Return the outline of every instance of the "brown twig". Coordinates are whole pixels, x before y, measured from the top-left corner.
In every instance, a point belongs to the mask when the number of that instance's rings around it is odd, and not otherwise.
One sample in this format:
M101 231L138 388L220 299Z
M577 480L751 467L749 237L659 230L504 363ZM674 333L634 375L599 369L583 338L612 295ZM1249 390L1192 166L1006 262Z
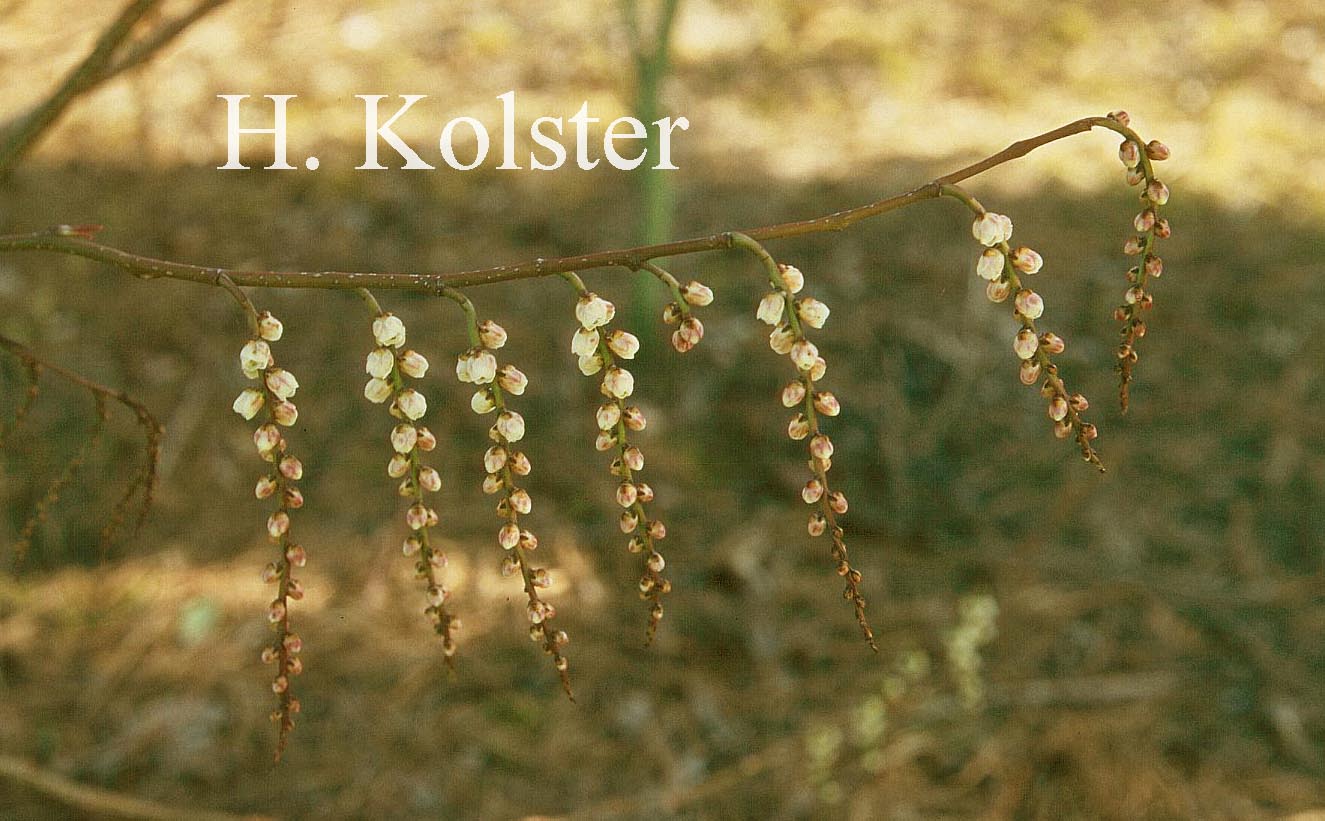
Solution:
M1125 127L1107 117L1087 117L1014 144L980 161L904 193L812 219L718 233L690 239L548 259L541 258L520 263L450 273L322 272L286 272L226 269L169 261L138 255L91 240L89 229L65 226L35 233L0 236L0 251L40 250L61 252L109 264L144 279L167 278L220 286L224 276L238 286L295 288L352 289L364 288L406 290L439 294L445 289L473 286L616 266L635 271L651 259L731 248L736 232L763 241L844 230L860 221L939 196L943 188L1023 156L1037 148L1096 127L1127 134Z

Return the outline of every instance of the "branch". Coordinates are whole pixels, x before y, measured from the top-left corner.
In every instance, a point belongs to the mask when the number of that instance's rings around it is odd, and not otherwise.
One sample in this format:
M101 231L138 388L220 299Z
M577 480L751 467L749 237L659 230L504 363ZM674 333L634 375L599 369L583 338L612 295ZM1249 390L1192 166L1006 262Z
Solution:
M559 258L540 258L522 263L448 273L322 272L284 272L228 269L175 262L138 255L90 240L98 226L62 226L43 232L0 236L0 252L34 250L61 252L110 264L142 279L169 278L222 287L226 278L235 285L254 287L343 289L373 288L441 294L444 290L610 267L638 270L650 259L732 248L734 234L740 233L760 242L844 230L855 223L939 196L944 186L957 183L1027 154L1037 148L1096 127L1109 129L1135 140L1140 140L1130 129L1107 117L1087 117L1014 144L980 161L904 193L812 219L718 233L702 237Z

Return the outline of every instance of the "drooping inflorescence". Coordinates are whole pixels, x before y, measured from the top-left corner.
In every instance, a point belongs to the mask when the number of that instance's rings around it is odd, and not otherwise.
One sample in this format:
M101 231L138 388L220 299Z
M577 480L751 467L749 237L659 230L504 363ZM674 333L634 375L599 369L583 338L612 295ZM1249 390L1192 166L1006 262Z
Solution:
M442 639L445 658L449 664L457 651L455 637L461 626L460 620L446 608L450 593L443 583L448 556L432 544L429 533L438 523L438 513L427 502L425 494L437 492L441 487L441 475L435 468L424 463L423 454L433 451L438 441L432 431L418 422L428 410L424 394L406 384L406 379L423 379L429 367L428 360L415 350L405 349L406 329L402 321L391 313L382 311L371 296L366 296L374 308L372 331L376 346L368 355L365 368L370 378L364 388L365 398L376 404L388 404L388 411L397 422L390 432L391 455L385 471L391 478L399 480L398 494L411 502L405 514L405 521L410 532L402 542L402 551L406 557L415 559L415 574L424 583L427 605L424 612Z
M1134 217L1133 224L1136 234L1124 243L1124 254L1141 258L1127 273L1128 287L1124 294L1124 302L1114 310L1114 319L1122 323L1120 331L1121 341L1117 349L1120 405L1123 412L1128 410L1133 369L1138 360L1137 344L1148 328L1141 315L1153 308L1153 298L1148 287L1150 279L1160 277L1163 272L1163 260L1155 251L1156 241L1171 236L1170 223L1161 213L1170 196L1169 187L1155 175L1152 163L1168 159L1171 151L1165 144L1155 139L1142 145L1141 139L1128 128L1130 118L1125 111L1114 111L1108 116L1120 125L1125 137L1119 148L1119 157L1125 167L1128 184L1143 186L1140 196L1142 210Z
M836 518L848 512L848 501L842 492L831 488L828 476L835 447L820 425L820 416L834 417L840 413L840 403L833 394L817 385L826 373L827 363L805 333L806 327L818 330L824 327L830 312L827 304L808 296L797 298L804 285L803 273L794 266L776 263L761 245L742 235L733 235L733 243L754 253L765 265L772 288L761 300L756 311L759 320L773 327L768 343L774 352L789 357L796 368L797 378L786 385L781 392L781 401L788 409L799 408L788 424L787 434L794 441L808 441L808 466L811 476L801 490L802 500L814 509L808 520L807 530L812 537L828 535L831 541L830 555L836 563L837 573L847 581L842 596L853 604L858 625L872 649L878 649L865 613L865 600L860 590L862 575L849 561L844 531Z
M293 575L293 568L305 566L306 551L292 539L290 513L304 506L304 498L296 483L302 479L304 470L302 462L290 452L287 439L281 429L293 426L298 418L298 410L291 400L300 385L292 374L276 365L269 343L277 341L283 336L283 324L268 312L253 316L256 333L242 348L239 359L244 375L257 383L256 387L244 388L231 407L246 420L251 420L265 410L265 421L254 431L253 440L259 456L271 466L258 480L254 492L258 499L275 499L278 505L267 520L267 536L279 547L277 559L268 563L262 573L263 582L276 585L276 593L268 608L268 619L274 630L274 640L262 652L262 661L278 665L271 687L277 698L277 707L271 717L280 727L275 757L280 758L300 707L291 690L291 678L302 673L302 640L290 627L289 605L304 596L302 585Z
M525 454L513 447L526 435L523 416L507 406L506 395L520 396L525 392L528 382L526 375L512 365L499 365L495 353L507 342L507 332L492 320L477 322L472 303L456 291L447 291L448 295L466 310L471 347L457 358L456 375L460 381L478 386L471 399L471 409L480 416L496 412L496 420L488 431L492 443L483 456L485 494L501 495L495 511L505 522L498 531L498 542L506 553L501 566L502 576L520 575L526 595L530 637L552 658L566 694L572 697L568 672L569 662L562 650L570 639L565 631L552 627L557 609L538 592L552 585L548 569L533 565L530 555L538 548L538 538L532 531L521 526L520 517L531 512L532 500L527 490L516 485L516 478L526 476L531 472L531 462Z
M1043 314L1044 302L1039 294L1023 285L1021 277L1037 274L1043 265L1040 254L1026 246L1011 247L1012 221L1007 216L987 211L971 196L956 186L945 186L945 194L960 199L978 215L972 226L972 234L985 248L976 264L976 274L987 281L986 295L993 303L1002 303L1012 297L1014 317L1021 325L1011 344L1019 362L1019 379L1028 387L1040 383L1040 393L1047 403L1047 411L1055 436L1061 439L1074 438L1085 461L1104 470L1092 443L1099 433L1094 425L1085 421L1082 415L1090 404L1082 394L1069 392L1052 357L1063 352L1066 343L1055 333L1037 331L1036 322Z
M714 297L712 289L699 281L693 280L682 286L671 273L650 261L641 265L666 285L672 292L673 300L664 307L662 318L665 324L677 326L671 335L671 343L677 352L685 353L693 349L703 338L704 327L701 321L693 315L692 307L703 307L711 304Z

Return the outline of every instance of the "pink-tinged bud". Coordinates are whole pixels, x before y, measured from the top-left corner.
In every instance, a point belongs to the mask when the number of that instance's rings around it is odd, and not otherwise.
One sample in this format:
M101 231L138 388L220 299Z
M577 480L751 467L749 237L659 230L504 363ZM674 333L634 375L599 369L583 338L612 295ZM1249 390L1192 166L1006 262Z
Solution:
M1147 329L1146 324L1142 321L1138 320L1132 324L1132 333L1137 338L1145 337Z
M266 341L258 339L248 341L241 350L240 357L241 370L249 379L256 379L260 372L271 366L273 361L270 348Z
M678 303L672 302L665 306L662 314L662 318L665 324L675 324L680 321L684 314L681 307Z
M391 397L393 391L390 383L383 379L374 377L365 384L364 395L366 399L375 404L381 404Z
M296 422L298 417L297 407L292 403L285 400L274 405L271 411L274 421L278 424L287 427L293 426Z
M504 577L509 577L513 576L519 572L519 562L514 555L509 555L504 557L500 565L500 574Z
M472 354L470 358L468 372L471 379L475 384L485 385L493 382L496 376L497 366L496 357L490 352L483 349Z
M1125 243L1123 247L1123 251L1125 255L1132 256L1140 254L1144 246L1144 239L1140 237L1131 237Z
M1013 350L1020 359L1028 360L1034 357L1039 347L1039 342L1034 332L1027 328L1023 328L1014 339Z
M1116 110L1110 112L1107 117L1114 120L1124 127L1128 126L1130 122L1130 118L1128 114L1125 110Z
M997 280L1003 275L1005 268L1005 256L999 249L990 247L983 251L977 263L977 275L986 280L992 281Z
M518 488L508 497L511 508L521 515L526 515L530 513L532 508L532 500L529 493L525 489Z
M516 396L523 395L528 385L528 378L523 372L511 365L506 365L499 370L498 383L502 390Z
M1133 348L1128 342L1123 342L1118 348L1116 353L1119 359L1127 359L1131 358L1134 352Z
M406 336L406 330L403 322L392 314L388 312L374 319L372 325L373 336L381 347L398 348L404 344Z
M801 271L794 266L786 264L779 264L778 268L781 279L785 288L793 294L800 292L804 285L804 277Z
M622 414L622 419L625 425L629 430L637 432L642 431L646 428L647 422L646 418L641 410L636 406L628 406L623 409Z
M268 518L267 529L270 537L274 540L278 540L288 532L290 525L290 519L287 513L283 511L277 511Z
M1050 399L1059 392L1056 385L1052 380L1046 379L1042 385L1040 391L1041 398Z
M297 481L303 478L303 467L301 461L293 456L285 456L279 462L278 469L282 476L292 481Z
M1044 306L1042 298L1036 293L1028 289L1023 289L1017 293L1014 303L1017 311L1022 316L1029 320L1037 319L1043 314Z
M404 498L408 498L415 495L415 485L412 477L406 477L398 484L398 495Z
M799 441L804 439L810 434L810 423L803 413L798 413L793 417L788 426L788 435L792 440Z
M686 302L694 306L703 307L711 304L714 298L713 291L707 286L700 282L692 280L681 288L682 295Z
M826 360L821 356L816 356L808 372L808 376L812 382L820 380L826 375Z
M1133 286L1126 291L1124 295L1125 302L1130 305L1135 305L1140 302L1145 294L1144 290L1139 286Z
M646 560L646 564L649 570L654 573L659 573L663 571L665 567L665 560L663 556L655 551L649 554Z
M840 491L834 491L828 495L828 503L833 512L839 515L845 514L848 509L848 503L844 494Z
M1012 251L1011 262L1014 268L1021 273L1031 275L1038 273L1042 269L1043 261L1041 255L1029 247L1021 246Z
M1156 219L1156 215L1153 209L1146 208L1135 216L1133 225L1135 230L1139 233L1145 233L1149 231L1154 227Z
M620 407L616 402L602 404L596 411L596 422L599 429L605 431L614 429L617 425L621 418L621 411Z
M972 228L973 236L983 245L992 247L1007 241L1012 236L1012 223L1009 217L992 212L986 212L974 221Z
M757 309L757 319L771 326L776 326L781 322L785 306L785 296L780 292L774 291L766 294L761 300Z
M634 536L627 544L627 551L633 554L638 554L642 552L646 546L646 540L641 536Z
M530 474L532 467L530 461L526 455L522 452L517 452L511 453L508 463L512 472L516 475L521 476L526 476Z
M834 449L833 445L829 437L823 434L817 434L811 439L809 447L811 454L817 459L829 459L833 455Z
M392 429L390 439L393 449L399 454L408 454L416 445L418 438L418 430L411 424L399 424Z
M471 362L471 355L472 351L468 351L458 356L455 369L457 378L461 383L471 383L474 381L470 370Z
M1053 430L1054 436L1059 439L1065 439L1071 436L1074 431L1070 422L1065 420L1054 423Z
M1158 206L1164 205L1168 202L1170 194L1168 187L1161 180L1156 179L1151 181L1147 187L1145 193L1145 198L1151 202Z
M298 509L302 507L304 503L304 499L302 493L298 488L292 487L288 487L284 492L283 497L285 506L290 509Z
M1053 355L1061 354L1065 349L1065 341L1056 334L1049 332L1045 332L1039 337L1039 342L1048 354Z
M512 443L520 441L525 436L525 423L523 418L518 412L510 411L504 411L499 415L495 426L499 434L507 441Z
M389 348L377 347L367 356L365 370L371 377L385 380L391 373L395 365L395 355Z
M484 493L490 495L495 493L502 489L504 485L504 481L502 477L496 474L488 474L483 481L482 488Z
M261 580L265 583L273 583L279 580L280 576L280 572L275 563L269 562L264 568L260 576Z
M264 311L259 315L258 322L258 328L259 336L264 340L270 342L279 341L283 334L283 324L268 311Z
M1079 413L1086 411L1089 407L1089 403L1085 396L1079 393L1077 393L1068 398L1069 403L1073 410Z
M819 300L810 297L806 297L799 300L796 304L799 318L812 328L817 329L823 328L830 313L828 306Z
M572 353L579 357L588 357L596 354L600 343L600 333L595 329L581 327L576 330L572 337L571 348Z
M439 472L431 467L422 467L419 472L419 484L425 490L431 492L436 492L440 490L442 484Z
M263 649L261 655L261 661L265 664L270 664L275 662L279 656L278 651L274 648L269 646Z
M538 549L539 541L535 534L531 530L524 529L520 531L519 546L524 550L530 551Z
M438 551L433 551L430 555L429 560L429 564L436 569L444 569L450 564L446 554Z
M1121 306L1114 309L1113 318L1117 321L1121 322L1126 321L1130 318L1132 309L1126 306Z
M814 404L816 411L826 416L833 417L839 415L841 408L840 404L832 392L823 391L815 394L814 399Z
M483 457L483 464L487 473L498 473L507 465L508 455L507 451L501 446L493 446L486 450Z
M607 370L602 380L601 389L603 394L619 399L628 398L634 391L634 377L630 372L622 368L614 366Z
M410 460L408 456L402 453L394 453L387 466L387 475L394 479L399 479L405 476L410 470Z
M808 371L813 367L818 356L817 347L807 339L799 339L793 345L790 352L790 357L797 368L803 371Z
M417 536L411 535L404 540L402 544L402 554L407 557L418 554L421 550L422 546L421 542Z
M484 415L491 412L496 409L496 403L492 392L490 388L485 387L478 390L471 396L471 410L478 415Z
M307 557L305 549L301 546L297 545L291 545L286 548L285 556L288 562L294 567L303 567L306 565Z
M608 431L600 431L595 438L595 449L600 452L606 452L613 449L617 443L617 439L615 433Z
M636 483L636 488L638 496L638 501L643 504L651 503L654 499L654 492L650 485L644 482Z
M255 496L259 499L266 499L273 495L279 484L272 478L268 476L264 476L259 478L255 488Z
M692 348L702 340L704 333L704 328L702 322L696 317L691 316L683 319L675 333L687 343Z
M541 601L536 600L528 602L527 609L527 613L529 620L532 624L541 624L546 618L546 605Z
M274 425L267 423L257 428L253 435L254 444L260 454L270 454L281 445L282 437L278 428Z
M270 623L278 623L285 619L287 610L284 602L277 600L269 604L268 617Z
M582 374L586 376L591 376L599 372L602 368L604 363L601 356L596 354L591 356L582 356L578 358L577 365Z
M273 681L271 686L272 692L278 695L284 694L287 691L289 686L288 679L284 674L276 677Z
M807 467L812 473L821 470L826 473L830 471L832 466L832 462L831 458L816 459L811 459L807 460Z
M552 580L549 572L544 568L536 568L531 575L531 583L535 588L545 589L551 586Z
M1095 440L1098 436L1098 431L1095 425L1090 423L1086 423L1081 426L1081 434L1084 439L1088 441Z
M640 343L637 337L623 330L614 330L608 336L607 345L614 355L623 359L633 359L639 351Z
M633 471L639 471L643 469L645 462L643 453L638 447L632 446L625 450L623 455L625 464Z
M1133 140L1125 140L1120 144L1119 153L1119 158L1126 168L1132 169L1136 167L1140 161L1140 148Z
M673 348L679 353L687 353L695 347L695 343L690 340L678 330L672 333L670 339Z
M817 502L822 498L824 491L823 484L816 478L808 481L802 490L802 497L806 504L813 504Z
M653 520L647 523L646 533L649 537L656 541L665 539L667 533L665 524L659 520Z
M626 511L621 514L619 524L620 528L623 533L628 534L632 533L637 529L639 522L638 516L634 513L630 511Z
M1008 298L1011 292L1011 286L1009 282L1005 281L991 281L986 287L986 295L989 300L994 303L1002 303Z
M435 435L426 427L421 426L417 428L417 439L416 446L420 451L429 452L433 450L436 446L437 442Z
M508 523L499 530L498 539L500 545L507 550L512 550L519 544L520 538L520 528L515 523Z
M1170 150L1167 145L1157 140L1152 140L1146 145L1145 150L1147 157L1153 161L1163 161L1168 159L1171 154Z
M796 340L796 335L788 325L781 325L773 331L770 335L769 343L772 350L780 355L786 355L790 353Z
M439 607L445 602L449 595L449 591L445 588L440 586L430 585L426 591L426 599L429 605L433 607Z
M798 380L788 383L783 389L781 395L781 400L784 407L789 408L795 407L804 401L806 390L803 382Z
M1019 370L1019 378L1022 384L1030 386L1036 383L1041 373L1041 366L1036 362L1032 360L1022 360Z
M1125 180L1129 186L1135 186L1141 184L1145 179L1144 174L1140 168L1133 169L1128 169L1125 174Z
M584 328L592 329L608 324L615 315L615 308L613 304L592 293L587 293L579 299L575 308L575 316Z
M247 420L253 419L263 406L265 401L263 393L257 389L247 388L238 395L232 406L232 410Z
M428 522L428 509L422 504L416 503L407 510L406 517L407 524L411 530L417 531L427 526Z
M1053 397L1049 402L1047 411L1050 418L1055 422L1060 421L1067 416L1069 407L1067 400L1060 394Z
M428 360L421 354L411 349L404 352L400 357L398 363L400 370L406 375L413 378L421 378L425 376L429 366Z
M1137 304L1140 309L1144 311L1149 310L1153 307L1153 296L1148 293L1144 293Z
M822 535L826 530L827 523L823 514L819 512L815 512L810 515L807 526L807 531L811 537L817 537Z
M481 344L488 349L494 350L502 348L506 343L508 335L503 327L491 320L484 320L477 326Z
M1163 261L1161 257L1149 253L1145 258L1143 269L1146 275L1152 277L1161 277L1163 272Z
M1162 239L1168 239L1171 235L1171 228L1169 222L1166 218L1160 218L1156 221L1155 230L1155 237Z

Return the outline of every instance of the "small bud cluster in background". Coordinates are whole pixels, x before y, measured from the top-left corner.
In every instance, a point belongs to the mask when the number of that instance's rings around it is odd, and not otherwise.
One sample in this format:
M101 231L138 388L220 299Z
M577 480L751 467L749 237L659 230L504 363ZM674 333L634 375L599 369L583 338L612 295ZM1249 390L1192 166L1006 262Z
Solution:
M601 374L600 389L605 399L595 412L598 431L594 446L599 452L616 452L609 470L619 481L614 496L622 510L619 529L630 537L626 547L631 553L643 556L643 571L638 584L641 598L651 603L645 644L651 643L664 613L662 599L671 589L671 582L662 575L666 562L656 544L667 535L663 521L651 517L646 507L654 498L654 492L648 484L637 480L636 474L644 468L644 453L629 441L629 432L643 431L647 419L638 407L627 403L635 388L633 374L616 363L618 359L633 360L640 347L638 339L627 331L607 329L615 314L614 304L584 289L579 279L567 276L581 293L574 312L580 325L572 337L571 352L577 356L579 369L586 377ZM673 335L672 342L678 351L689 351L702 335L702 325L674 302L667 310L674 310L681 327ZM712 299L712 292L692 282L684 291L708 304ZM694 337L680 334L687 328L699 329Z
M521 415L507 406L506 395L522 396L528 384L527 376L513 365L499 365L495 352L506 344L507 332L491 319L474 324L471 305L467 301L472 347L457 358L456 375L460 381L478 386L471 399L471 410L480 415L496 413L496 420L488 431L492 444L483 455L484 493L500 496L495 512L505 521L498 532L498 542L506 553L501 566L502 576L520 575L526 594L530 636L552 659L567 695L571 695L567 659L562 650L569 641L566 631L554 628L555 606L541 598L539 591L552 585L548 569L532 565L531 554L538 548L538 539L533 532L521 526L520 517L531 512L532 500L528 491L516 485L516 477L528 476L532 465L525 454L514 447L525 435L525 422Z
M837 573L847 581L842 595L854 605L858 623L871 647L877 650L872 631L865 617L865 601L860 591L861 573L850 565L843 531L836 518L847 512L848 504L844 493L830 489L828 473L832 466L833 442L820 428L819 416L838 416L841 405L832 393L818 388L816 383L826 375L826 361L805 334L804 328L823 329L830 312L825 304L809 296L797 298L804 285L803 273L793 266L778 264L776 280L769 278L774 288L761 299L756 312L757 319L774 327L768 343L775 352L790 358L799 375L781 391L781 402L789 409L799 408L788 424L789 438L798 441L808 440L808 466L811 476L802 489L802 500L814 510L809 517L807 528L812 538L830 534L831 555L837 564Z
M1103 467L1091 442L1099 435L1094 425L1085 421L1081 415L1090 404L1080 393L1069 393L1052 358L1066 349L1062 338L1051 332L1038 333L1035 323L1043 314L1045 304L1039 294L1023 285L1020 277L1038 274L1043 264L1041 256L1029 247L1008 245L1012 235L1012 222L1007 216L982 210L972 199L967 201L979 213L972 226L972 234L985 248L976 264L976 274L987 281L986 293L991 302L1000 303L1012 298L1014 316L1021 326L1013 340L1012 347L1020 362L1019 377L1023 384L1031 386L1041 383L1040 391L1047 404L1047 412L1057 438L1074 437L1085 460L1098 467Z
M1163 260L1155 251L1156 240L1168 238L1171 234L1170 222L1160 214L1169 199L1169 187L1155 176L1152 163L1168 159L1171 153L1166 145L1154 139L1145 144L1128 128L1129 118L1125 111L1114 111L1108 116L1128 132L1119 149L1119 157L1125 167L1129 185L1143 185L1140 197L1142 209L1135 217L1133 223L1136 234L1124 243L1124 254L1141 258L1127 272L1128 287L1124 294L1124 302L1114 310L1114 319L1122 323L1117 367L1120 378L1119 397L1122 410L1126 413L1129 403L1129 390L1133 369L1138 359L1136 348L1138 340L1145 335L1147 328L1142 315L1153 307L1153 298L1148 288L1150 279L1160 277L1163 272Z
M289 603L303 598L304 592L292 569L305 566L305 549L294 542L291 532L291 512L304 506L304 498L296 483L303 478L303 465L288 449L288 444L282 429L293 426L298 418L298 410L291 400L300 385L292 374L276 365L269 344L279 340L283 333L283 325L267 311L256 316L256 337L246 343L240 353L240 365L245 376L258 384L243 390L233 403L233 410L249 421L265 410L267 420L254 431L253 440L259 456L272 467L257 480L254 493L258 499L276 499L277 507L267 520L268 537L279 547L278 558L263 569L263 582L276 585L276 593L268 608L268 619L275 631L274 641L262 651L262 661L278 665L271 687L279 703L271 718L280 726L276 755L279 759L294 724L293 716L300 711L300 702L292 696L290 679L302 672L302 639L290 629Z
M455 635L461 627L460 620L448 611L446 604L450 594L443 582L448 556L431 544L430 531L439 522L436 510L427 504L426 493L434 493L441 489L441 477L436 469L425 464L422 455L433 450L437 441L435 435L418 421L427 413L427 400L418 390L407 386L406 379L422 379L430 365L423 355L411 349L405 349L406 330L402 320L388 312L383 312L372 320L372 331L376 346L368 355L365 368L370 378L363 391L369 401L379 404L390 402L387 410L398 422L390 432L391 456L386 469L390 478L399 480L398 493L411 502L404 516L410 532L401 545L404 555L415 560L415 576L425 583L426 607L424 611L443 641L443 651L449 663L456 651Z

